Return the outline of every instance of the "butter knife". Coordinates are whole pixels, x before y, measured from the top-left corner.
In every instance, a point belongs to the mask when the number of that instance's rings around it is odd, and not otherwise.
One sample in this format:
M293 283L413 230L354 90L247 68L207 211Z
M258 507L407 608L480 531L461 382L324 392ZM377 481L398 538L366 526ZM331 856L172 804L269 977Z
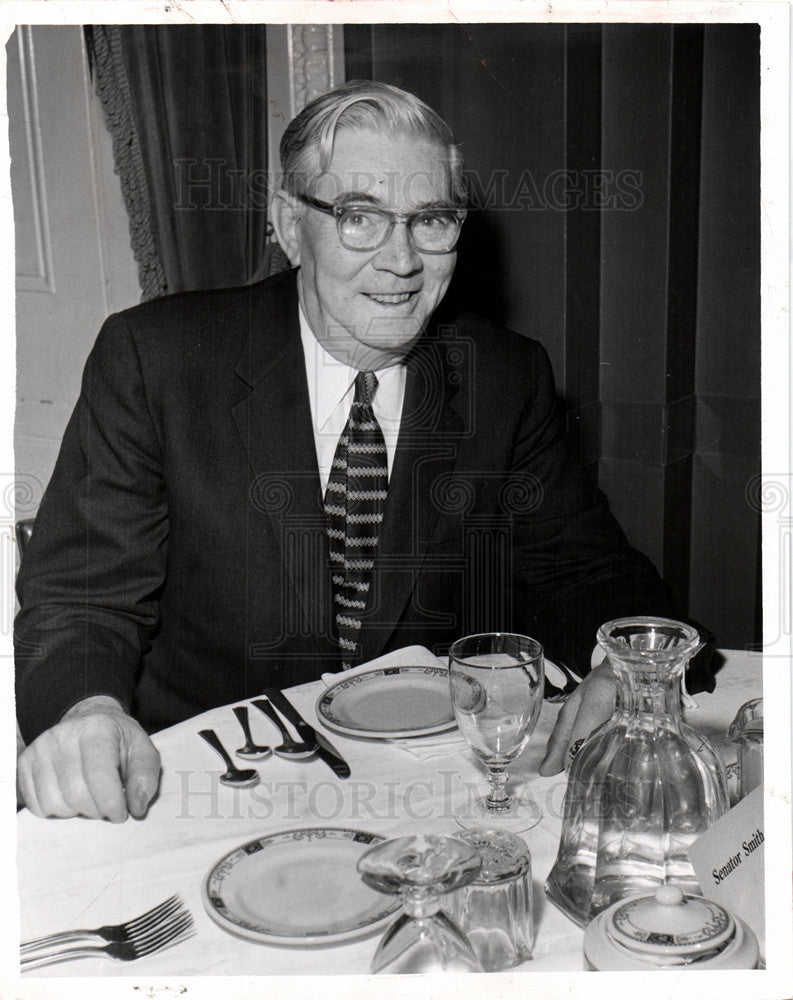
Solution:
M333 745L323 734L315 730L297 711L291 703L279 689L269 688L263 692L266 696L283 714L295 727L300 737L305 741L315 741L317 745L317 757L325 762L339 778L349 778L351 772L348 764L344 760Z

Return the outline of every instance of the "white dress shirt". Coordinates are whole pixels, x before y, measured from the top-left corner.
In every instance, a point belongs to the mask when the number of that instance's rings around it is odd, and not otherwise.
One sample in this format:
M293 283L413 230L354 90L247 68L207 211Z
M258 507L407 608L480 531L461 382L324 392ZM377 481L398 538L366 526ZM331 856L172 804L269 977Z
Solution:
M354 397L354 386L357 370L334 359L320 344L312 332L301 308L299 312L300 330L306 370L313 431L323 495L326 490L332 464L339 438L346 424ZM373 412L381 427L386 444L388 473L390 478L399 433L406 378L406 367L401 364L376 371L378 386L372 404Z

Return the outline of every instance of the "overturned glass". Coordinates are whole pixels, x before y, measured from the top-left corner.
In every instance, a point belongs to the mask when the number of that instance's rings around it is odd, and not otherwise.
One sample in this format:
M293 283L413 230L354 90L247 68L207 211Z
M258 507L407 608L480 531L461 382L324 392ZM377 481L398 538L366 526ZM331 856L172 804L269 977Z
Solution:
M440 895L466 885L476 877L481 867L481 858L475 847L456 838L428 834L395 838L369 848L359 859L358 870L369 885L383 892L401 894L403 911L387 929L373 957L370 971L379 973L479 972L483 969L468 939L455 922L441 910Z
M485 972L503 970L532 958L533 938L533 892L531 872L531 856L525 841L507 831L480 829L459 833L459 839L473 846L482 857L482 868L473 882L452 892L445 898L444 907L468 938Z

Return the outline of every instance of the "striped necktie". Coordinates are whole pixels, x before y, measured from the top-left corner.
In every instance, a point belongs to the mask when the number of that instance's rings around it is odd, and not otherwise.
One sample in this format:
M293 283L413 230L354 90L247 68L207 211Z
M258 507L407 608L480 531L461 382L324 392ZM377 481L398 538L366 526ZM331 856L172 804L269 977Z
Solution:
M385 441L371 405L378 383L374 372L359 372L355 380L355 394L348 420L337 445L325 498L334 605L334 615L343 669L349 669L355 665L359 652L358 637L372 586L375 562L387 491L388 477Z

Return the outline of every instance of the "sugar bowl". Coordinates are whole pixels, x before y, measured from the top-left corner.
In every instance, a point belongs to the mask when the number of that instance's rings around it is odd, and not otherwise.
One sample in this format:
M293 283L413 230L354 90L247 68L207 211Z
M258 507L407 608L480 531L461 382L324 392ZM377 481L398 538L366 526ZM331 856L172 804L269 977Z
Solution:
M753 969L757 967L759 956L758 943L754 933L744 921L732 915L720 905L701 896L687 895L677 885L667 884L658 888L653 895L635 896L620 900L596 916L587 927L584 939L584 952L588 969L600 971L668 971L726 969Z

